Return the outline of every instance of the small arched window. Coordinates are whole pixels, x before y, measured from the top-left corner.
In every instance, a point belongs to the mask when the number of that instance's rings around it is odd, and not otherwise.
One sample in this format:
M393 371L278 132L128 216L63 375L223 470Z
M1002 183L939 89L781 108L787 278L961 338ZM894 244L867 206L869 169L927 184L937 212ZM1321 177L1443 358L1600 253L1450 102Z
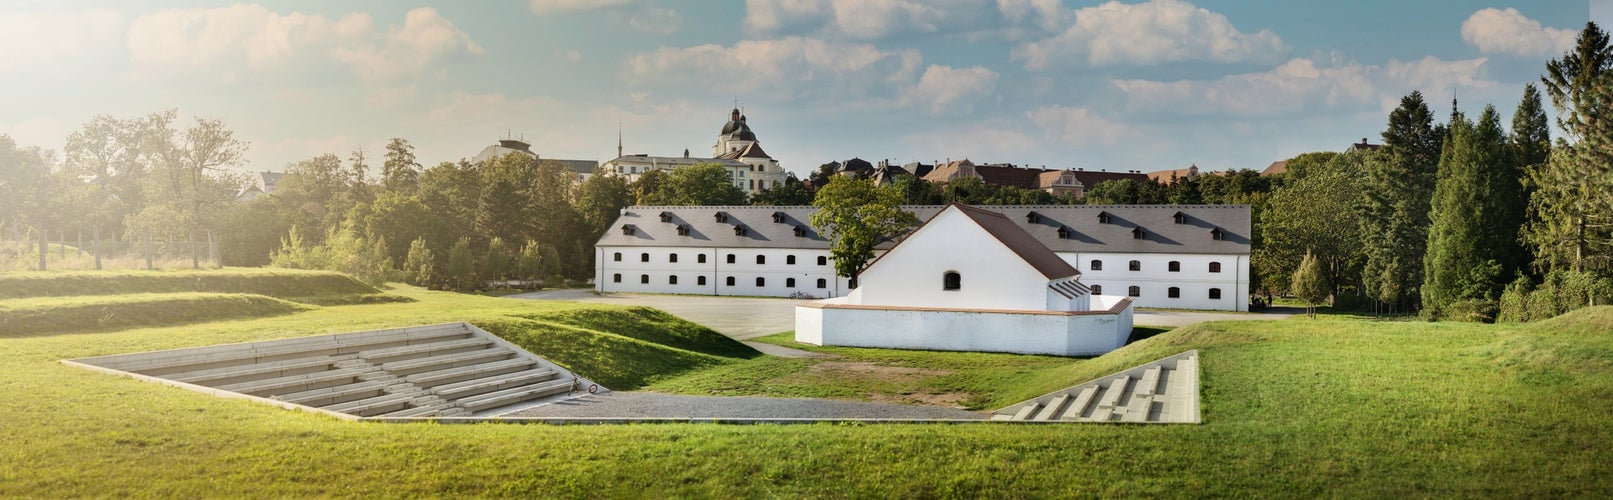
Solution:
M642 276L641 274L641 284L648 284L649 282L649 277L647 274L643 274Z
M735 286L736 282L735 278L731 276L730 276L726 278L725 282L726 286L730 287Z
M650 261L650 257L649 253L645 252L647 253L641 253L641 262L648 262Z
M818 256L817 259L817 265L822 266L826 265L827 264L827 260L826 256Z
M675 275L669 275L669 285L677 285L678 283L678 277Z
M1128 296L1133 297L1140 297L1140 287L1134 285L1128 287Z
M1101 271L1103 268L1103 263L1101 260L1095 259L1090 262L1090 270L1095 271Z
M756 264L760 265L765 264L766 260L764 255L757 255L756 258Z
M764 287L765 285L765 278L763 277L757 277L755 280L755 286L760 287Z
M618 283L622 282L622 276L620 273L616 273L614 274L613 275L613 282Z
M822 278L818 278L816 282L817 288L823 289L827 287L827 280Z
M1168 298L1180 298L1180 287L1169 287L1167 293Z
M613 256L613 260L618 262L622 261L622 253L620 252L615 252Z
M736 258L735 254L728 254L726 258L726 263L731 264L737 263L736 262Z
M949 271L943 274L943 290L959 290L961 287L961 275L955 271Z
M707 284L707 280L705 276L702 275L697 277L697 285L700 286L704 286Z
M706 263L707 261L707 257L705 254L701 253L702 254L697 254L697 263Z
M1216 300L1221 299L1221 288L1211 288L1208 293L1209 299Z
M793 255L787 255L786 262L787 265L795 265L796 263L796 257Z
M1136 260L1130 260L1128 266L1130 271L1141 271L1141 266L1140 261Z
M1221 262L1209 262L1209 273L1221 273Z
M1092 295L1102 295L1102 285L1093 285L1089 288Z
M1180 272L1180 261L1168 261L1168 272Z
M786 283L786 287L789 288L795 288L796 284L796 282L795 278L787 278Z
M676 253L673 253L669 254L669 262L672 263L677 263L678 261L678 256Z

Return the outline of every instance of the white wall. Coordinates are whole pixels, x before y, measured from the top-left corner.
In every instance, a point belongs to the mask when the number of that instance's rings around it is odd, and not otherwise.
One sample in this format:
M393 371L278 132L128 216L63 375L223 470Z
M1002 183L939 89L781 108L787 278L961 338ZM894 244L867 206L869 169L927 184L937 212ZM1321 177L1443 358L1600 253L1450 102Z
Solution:
M796 341L820 345L910 349L1003 352L1073 356L1091 356L1106 353L1124 345L1132 331L1131 308L1128 304L1120 313L1091 314L1071 314L1016 312L974 312L893 308L885 309L862 307L850 308L834 307L843 298L796 306Z
M759 248L623 247L596 247L596 291L613 292L664 293L786 297L798 291L819 298L840 296L848 289L846 280L834 276L833 262L826 260L824 265L817 265L817 256L828 257L828 250ZM735 264L727 264L728 254L734 254ZM816 285L818 279L823 279L826 286L821 288ZM677 276L677 285L670 284L670 276ZM763 278L763 286L756 286L756 278ZM763 264L757 264L757 255L764 256ZM726 285L729 277L734 278L734 286ZM706 255L706 262L699 263L699 255ZM679 256L676 263L670 262L673 254ZM619 262L614 259L617 252L623 256ZM791 255L795 256L795 264L788 264ZM707 283L699 285L700 277L705 277ZM621 275L621 282L614 281L617 274ZM650 283L640 283L646 275ZM792 288L788 283L792 278L796 281ZM645 253L649 262L642 261Z
M1133 298L1137 307L1240 311L1248 311L1249 275L1248 255L1176 254L1063 253L1058 255L1082 272L1081 281L1088 286L1101 286L1103 296L1126 296L1130 286L1139 286L1140 294ZM1219 273L1209 273L1210 262L1218 262L1222 265ZM1169 272L1170 261L1180 262L1180 272ZM1133 260L1139 261L1141 271L1131 271L1128 264ZM1220 299L1209 299L1211 288L1220 289ZM1103 270L1092 270L1092 260L1102 260ZM1170 298L1168 291L1172 287L1179 288L1179 298Z
M963 213L955 209L942 212L866 269L859 277L861 304L921 307L1014 310L1046 310L1048 279ZM943 290L943 274L949 271L959 272L961 288L957 290Z

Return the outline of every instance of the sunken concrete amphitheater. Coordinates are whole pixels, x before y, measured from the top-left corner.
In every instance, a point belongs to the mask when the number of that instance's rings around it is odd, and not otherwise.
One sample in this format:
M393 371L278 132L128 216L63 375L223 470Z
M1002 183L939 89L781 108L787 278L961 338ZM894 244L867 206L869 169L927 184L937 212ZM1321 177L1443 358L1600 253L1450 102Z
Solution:
M995 411L990 419L998 421L1061 422L1192 423L1200 423L1198 353L1192 350Z
M604 391L591 382L468 323L443 324L69 360L63 363L154 381L226 397L244 397L290 408L306 409L343 418L476 417L493 416L526 407Z

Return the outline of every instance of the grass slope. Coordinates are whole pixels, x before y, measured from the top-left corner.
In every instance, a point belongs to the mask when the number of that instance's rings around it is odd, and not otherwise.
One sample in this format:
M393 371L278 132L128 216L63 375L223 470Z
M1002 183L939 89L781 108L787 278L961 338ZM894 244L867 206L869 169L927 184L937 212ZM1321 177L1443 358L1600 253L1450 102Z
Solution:
M88 271L0 273L0 300L41 297L64 297L68 296L197 292L255 294L315 305L338 305L401 301L405 298L387 294L343 274L334 272L284 269L251 269L231 268L222 270L145 271Z
M418 303L328 307L285 316L177 328L133 329L101 334L0 338L0 412L9 419L0 434L0 496L520 496L524 497L1167 496L1607 496L1613 493L1613 426L1608 423L1613 387L1598 359L1608 359L1613 316L1608 307L1528 327L1367 321L1352 318L1214 323L1163 333L1099 359L1066 361L1035 379L1048 386L1073 383L1192 347L1203 353L1204 425L865 425L737 426L690 424L590 426L356 424L61 366L57 359L464 319L505 317L516 323L590 306L521 301L402 290ZM1534 375L1540 369L1566 370L1564 379Z
M118 330L138 327L188 324L197 322L287 314L310 309L305 305L254 294L182 293L138 294L107 296L80 296L65 298L48 297L0 301L0 336L42 335L60 333Z

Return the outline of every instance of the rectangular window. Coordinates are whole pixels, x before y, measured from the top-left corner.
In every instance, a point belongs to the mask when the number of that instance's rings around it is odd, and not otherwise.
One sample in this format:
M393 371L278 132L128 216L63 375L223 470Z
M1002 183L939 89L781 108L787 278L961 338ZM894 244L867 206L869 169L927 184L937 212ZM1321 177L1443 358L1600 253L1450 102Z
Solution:
M678 283L678 277L675 275L670 275L669 278L669 285L677 285Z
M641 284L648 284L649 282L649 277L646 273L645 275L641 275Z
M702 263L702 264L707 262L707 258L706 254L702 253L701 254L697 254L697 263Z
M619 273L615 273L617 274L613 274L613 282L617 283L621 283L622 281L622 275Z
M647 253L641 253L641 262L649 262L650 260L650 255Z
M755 280L755 286L760 287L764 287L765 285L765 278L761 277L757 277Z
M1208 293L1209 299L1219 300L1221 297L1221 288L1211 288Z
M1168 298L1180 298L1180 287L1169 287L1167 293Z
M737 263L736 262L736 258L735 254L728 254L726 258L726 263L731 264Z
M757 255L756 258L756 264L761 265L765 264L765 256L763 255Z
M786 264L789 265L795 265L796 263L796 259L794 255L788 255L786 259Z
M707 282L707 281L706 277L702 275L697 277L697 285L701 286L705 286Z
M822 278L818 278L816 282L817 288L822 289L827 288L827 280Z
M1133 297L1140 297L1140 287L1134 285L1128 287L1128 296Z
M1221 273L1221 262L1210 262L1209 265L1209 273Z
M1168 264L1168 272L1180 272L1180 261L1170 261Z
M1095 259L1090 262L1090 270L1095 271L1101 271L1103 268L1103 261Z
M826 265L827 264L827 260L826 256L818 256L817 259L817 265L822 266Z
M676 253L673 253L669 254L669 262L672 263L677 263L678 261L678 256Z
M1141 266L1140 261L1136 260L1131 260L1128 267L1130 271L1140 271Z

